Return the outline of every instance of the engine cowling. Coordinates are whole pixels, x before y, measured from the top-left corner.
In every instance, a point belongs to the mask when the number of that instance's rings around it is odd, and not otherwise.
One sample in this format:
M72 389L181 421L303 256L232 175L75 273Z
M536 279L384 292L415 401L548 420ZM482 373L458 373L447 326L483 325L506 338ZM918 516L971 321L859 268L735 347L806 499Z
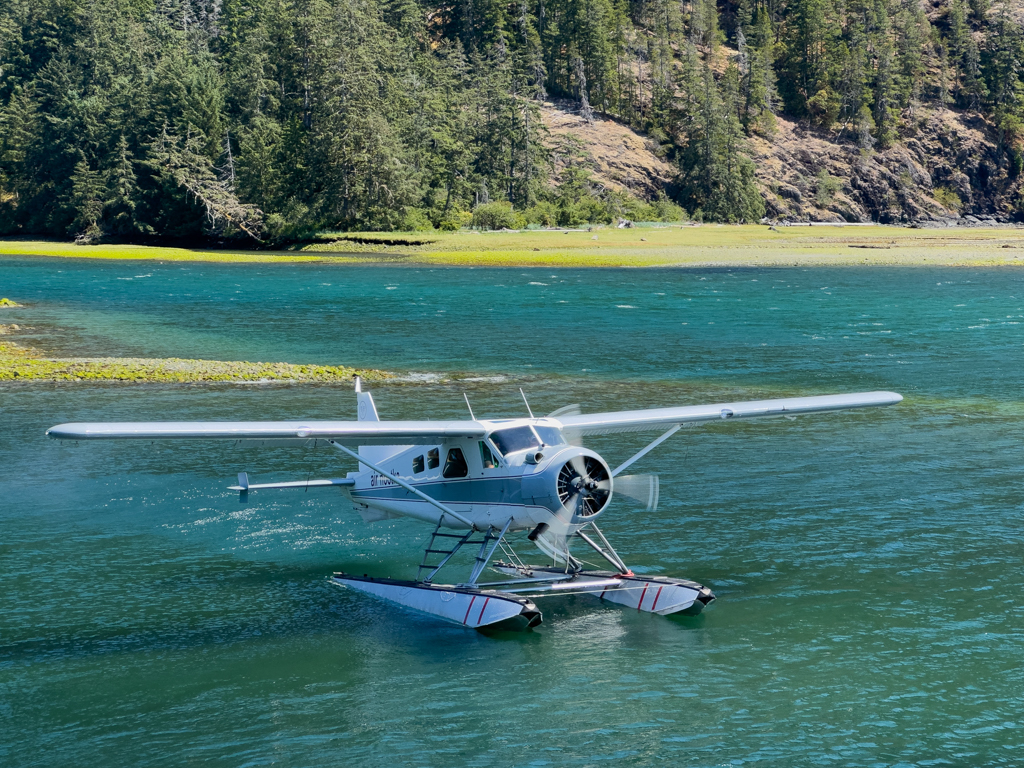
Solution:
M572 526L579 526L594 519L606 509L612 497L611 470L599 455L584 448L574 447L559 452L535 472L522 475L522 496L524 502L543 506Z

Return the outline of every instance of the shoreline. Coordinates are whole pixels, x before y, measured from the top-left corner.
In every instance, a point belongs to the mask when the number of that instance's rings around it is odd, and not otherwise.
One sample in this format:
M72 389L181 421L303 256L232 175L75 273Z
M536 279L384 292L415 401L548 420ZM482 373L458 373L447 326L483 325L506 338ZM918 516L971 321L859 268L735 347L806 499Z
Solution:
M0 382L55 382L190 383L287 384L296 383L351 384L357 375L369 384L400 380L393 373L372 369L359 369L343 366L170 358L96 357L73 358L50 357L40 350L18 344L9 338L12 334L26 329L15 324L0 325Z
M771 228L761 225L716 225L688 226L651 224L625 229L604 226L581 230L474 231L411 233L328 233L294 251L252 251L124 245L81 246L70 243L40 240L0 239L0 256L264 264L325 264L484 267L548 267L635 268L666 267L719 268L818 266L1024 266L1024 227L974 227L954 229L911 228L880 225L867 227L824 226Z

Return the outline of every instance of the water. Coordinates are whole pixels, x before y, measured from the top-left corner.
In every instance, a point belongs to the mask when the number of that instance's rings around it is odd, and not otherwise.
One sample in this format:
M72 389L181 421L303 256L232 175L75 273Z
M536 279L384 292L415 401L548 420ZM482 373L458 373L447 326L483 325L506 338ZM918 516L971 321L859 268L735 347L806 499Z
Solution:
M462 418L464 389L479 415L521 415L520 385L538 413L576 402L591 410L884 388L908 398L895 408L763 423L729 423L681 433L637 468L662 475L661 508L652 516L624 505L604 515L604 530L636 570L693 578L712 587L720 599L701 617L665 619L577 598L541 603L546 622L534 633L490 637L437 623L327 584L331 570L410 577L429 530L409 520L365 525L329 492L255 494L245 507L225 488L242 468L260 480L332 476L349 467L321 449L240 450L217 444L58 444L41 436L46 427L69 420L354 417L354 397L346 387L25 384L0 387L0 765L153 766L197 761L218 765L501 766L562 765L1012 765L1020 763L1024 668L1021 455L1024 276L1014 271L953 269L607 270L436 269L335 266L195 265L0 259L0 293L31 305L1 317L27 326L30 342L57 352L353 364L469 377L469 381L381 387L375 393L384 417ZM613 462L644 445L641 436L589 440Z

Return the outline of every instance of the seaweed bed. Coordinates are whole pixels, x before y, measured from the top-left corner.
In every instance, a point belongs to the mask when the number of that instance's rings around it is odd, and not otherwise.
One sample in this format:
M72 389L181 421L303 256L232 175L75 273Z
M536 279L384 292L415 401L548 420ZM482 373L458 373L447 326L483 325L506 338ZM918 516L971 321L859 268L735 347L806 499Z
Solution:
M392 378L392 374L378 370L325 365L184 359L114 358L60 358L47 356L45 352L15 343L8 337L24 328L13 324L0 326L0 381L105 381L128 382L195 383L231 382L265 383L282 382L348 383L357 375L370 383Z

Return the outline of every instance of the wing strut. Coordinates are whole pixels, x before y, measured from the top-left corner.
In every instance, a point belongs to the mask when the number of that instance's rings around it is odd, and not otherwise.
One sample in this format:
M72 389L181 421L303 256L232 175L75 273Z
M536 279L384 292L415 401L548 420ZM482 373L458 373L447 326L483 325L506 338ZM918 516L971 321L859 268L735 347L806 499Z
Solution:
M575 534L588 544L599 554L618 569L620 574L627 575L633 575L633 573L625 564L617 553L612 547L604 535L597 527L595 523L591 522L590 526L599 536L607 549L602 548L599 544L582 532L582 529Z
M397 484L430 504L446 514L464 523L472 530L476 530L476 527L470 520L424 493L399 477L388 472L377 465L372 463L364 457L344 446L334 440L328 440L333 446L364 464L380 474L392 480Z
M634 455L615 469L611 474L613 478L672 436L681 428L682 424L675 424L666 432L643 449Z

